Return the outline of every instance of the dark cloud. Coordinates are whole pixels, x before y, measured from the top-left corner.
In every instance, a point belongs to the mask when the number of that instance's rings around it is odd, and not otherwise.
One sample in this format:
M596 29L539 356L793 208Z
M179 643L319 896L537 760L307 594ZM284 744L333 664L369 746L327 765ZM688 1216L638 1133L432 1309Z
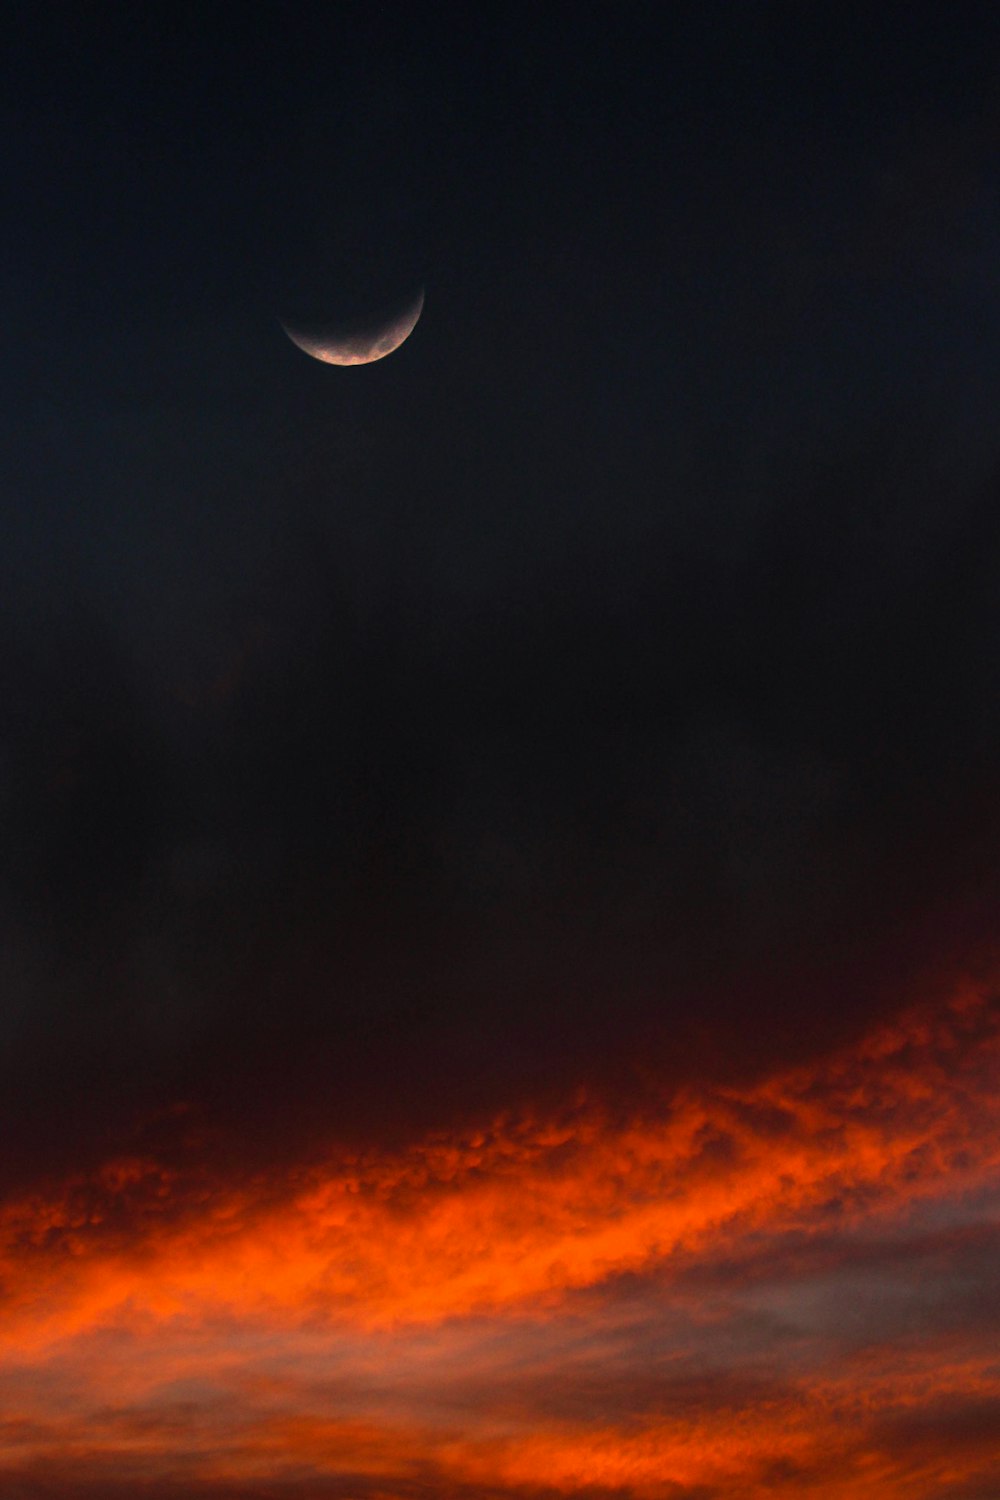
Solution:
M989 1458L995 1455L1000 1406L996 1398L977 1400L966 1397L945 1398L930 1409L924 1408L917 1421L911 1416L902 1415L882 1425L877 1435L886 1450L917 1461L926 1455L944 1450L958 1458L979 1454Z
M535 599L482 601L474 616L419 570L378 556L376 584L361 596L339 551L335 521L292 537L247 592L194 683L156 682L94 609L8 628L5 842L12 1120L25 1120L25 1056L49 1099L56 1088L100 1120L98 1092L156 1109L181 1096L229 1114L257 1098L264 1114L301 1110L303 1128L452 1105L461 1111L489 1096L628 1068L637 1035L683 1041L687 1072L748 1054L742 1019L751 1014L761 1062L837 1040L959 951L986 940L995 892L990 694L995 627L990 565L996 546L992 485L948 520L935 513L914 557L900 500L886 514L877 476L860 463L825 496L798 495L765 527L753 561L720 601L712 577L696 583L662 540L643 560L650 582L623 597L601 575L550 579Z
M216 1481L181 1480L192 1500L384 1500L386 1478L347 1473L330 1478L302 1478L233 1484ZM56 1465L3 1477L10 1500L124 1500L135 1493L135 1481L111 1472L94 1479L63 1474ZM417 1477L391 1474L392 1494L403 1500L423 1500L430 1494L446 1493L450 1500L509 1500L512 1490L478 1482L466 1485L439 1474L431 1467ZM660 1489L666 1500L716 1500L720 1492L712 1487L669 1485ZM151 1500L175 1500L178 1480L142 1480L143 1492ZM525 1485L514 1491L520 1500L556 1500L564 1491L547 1486ZM618 1500L620 1488L585 1485L573 1491L585 1500Z

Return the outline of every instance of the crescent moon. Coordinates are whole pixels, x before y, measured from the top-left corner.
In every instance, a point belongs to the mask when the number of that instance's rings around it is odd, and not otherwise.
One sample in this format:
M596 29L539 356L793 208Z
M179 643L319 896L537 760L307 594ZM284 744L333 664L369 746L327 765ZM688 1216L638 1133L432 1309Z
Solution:
M397 350L413 331L424 306L424 289L421 288L416 297L374 321L369 320L333 325L302 326L281 322L281 327L293 343L311 357L329 364L348 366L372 363Z

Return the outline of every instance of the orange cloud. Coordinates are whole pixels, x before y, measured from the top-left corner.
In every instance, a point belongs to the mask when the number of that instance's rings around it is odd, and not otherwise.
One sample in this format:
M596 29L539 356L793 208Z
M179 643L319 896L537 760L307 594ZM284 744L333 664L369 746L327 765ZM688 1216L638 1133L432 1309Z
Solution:
M581 1094L557 1118L500 1117L478 1132L425 1139L398 1153L332 1154L326 1162L232 1186L141 1158L113 1161L98 1172L5 1206L0 1217L0 1473L109 1484L171 1482L208 1495L234 1485L350 1483L357 1494L531 1492L754 1496L784 1488L816 1498L971 1495L1000 1452L987 1435L1000 1408L1000 1272L1000 1025L986 992L969 987L935 1010L914 1011L822 1064L785 1071L748 1088L684 1089L644 1117L620 1118Z

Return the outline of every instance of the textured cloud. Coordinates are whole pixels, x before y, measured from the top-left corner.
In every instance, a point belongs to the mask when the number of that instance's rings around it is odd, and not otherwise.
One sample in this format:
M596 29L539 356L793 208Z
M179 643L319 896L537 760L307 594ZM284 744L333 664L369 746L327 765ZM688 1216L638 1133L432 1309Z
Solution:
M341 1153L236 1183L135 1158L6 1204L2 1218L1 1447L6 1493L82 1497L90 1485L112 1495L156 1479L166 1495L350 1495L620 1493L653 1499L781 1493L855 1497L971 1495L997 1458L1000 1192L1000 1029L987 992L965 985L946 1006L913 1010L821 1063L780 1071L749 1088L687 1088L664 1098L658 1113L616 1114L581 1092L559 1114L497 1118L474 1134L429 1137L396 1152Z

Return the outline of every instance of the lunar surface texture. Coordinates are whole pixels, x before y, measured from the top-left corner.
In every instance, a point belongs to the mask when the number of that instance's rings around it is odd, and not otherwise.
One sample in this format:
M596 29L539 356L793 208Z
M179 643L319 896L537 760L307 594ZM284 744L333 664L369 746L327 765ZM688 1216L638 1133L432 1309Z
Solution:
M381 359L398 349L413 331L420 317L424 303L423 288L416 295L375 317L343 323L318 324L282 323L282 327L292 341L309 356L326 363L345 366L367 364Z

